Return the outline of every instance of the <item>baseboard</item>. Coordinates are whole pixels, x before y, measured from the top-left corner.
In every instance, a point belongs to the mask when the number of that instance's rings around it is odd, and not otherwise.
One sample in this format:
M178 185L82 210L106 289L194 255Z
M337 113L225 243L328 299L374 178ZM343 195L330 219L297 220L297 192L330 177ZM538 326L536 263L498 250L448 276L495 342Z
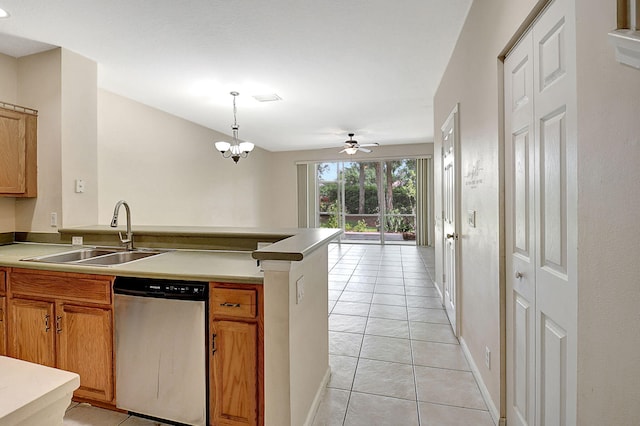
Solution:
M503 426L506 424L505 419L501 418L498 410L492 400L488 390L482 378L478 368L473 359L464 338L460 337L459 339L461 347L470 367L472 373L475 378L493 421L495 425Z
M322 399L325 390L327 386L331 376L331 370L330 366L329 366L320 384L308 413L307 417L304 423L304 426L311 426Z

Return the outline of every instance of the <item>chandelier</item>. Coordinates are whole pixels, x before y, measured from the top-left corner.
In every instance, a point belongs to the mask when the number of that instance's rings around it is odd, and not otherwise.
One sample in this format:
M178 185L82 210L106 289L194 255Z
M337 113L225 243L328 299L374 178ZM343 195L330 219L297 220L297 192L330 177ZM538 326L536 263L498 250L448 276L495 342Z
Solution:
M238 130L239 128L236 117L237 113L236 102L236 98L239 94L239 92L233 91L229 93L233 96L233 111L234 121L232 127L233 142L231 143L224 141L219 141L215 143L215 148L221 153L224 158L231 158L236 164L242 158L246 158L250 152L254 149L254 144L250 142L239 142L238 137Z

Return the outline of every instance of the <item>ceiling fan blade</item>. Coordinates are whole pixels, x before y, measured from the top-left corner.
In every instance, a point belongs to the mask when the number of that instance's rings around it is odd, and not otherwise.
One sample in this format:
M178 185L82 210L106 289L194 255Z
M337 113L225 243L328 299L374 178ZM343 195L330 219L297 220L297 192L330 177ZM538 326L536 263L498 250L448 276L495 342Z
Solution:
M358 146L362 147L375 146L379 146L379 144L377 143L364 143L366 144L361 144Z
M358 149L363 152L367 153L371 153L373 151L371 150L366 148L362 148L362 147L361 145Z
M340 152L339 150L339 153L343 153L346 152L346 148L344 150L343 148Z

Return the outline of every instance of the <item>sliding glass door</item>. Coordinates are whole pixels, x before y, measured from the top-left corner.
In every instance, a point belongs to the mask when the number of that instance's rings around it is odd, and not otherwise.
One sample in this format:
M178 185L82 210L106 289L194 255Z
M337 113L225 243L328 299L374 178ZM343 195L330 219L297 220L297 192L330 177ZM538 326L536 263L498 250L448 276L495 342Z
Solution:
M416 159L396 160L368 162L364 161L336 162L318 163L317 168L317 182L318 188L317 219L320 227L343 228L342 242L394 243L399 244L415 244L416 218Z

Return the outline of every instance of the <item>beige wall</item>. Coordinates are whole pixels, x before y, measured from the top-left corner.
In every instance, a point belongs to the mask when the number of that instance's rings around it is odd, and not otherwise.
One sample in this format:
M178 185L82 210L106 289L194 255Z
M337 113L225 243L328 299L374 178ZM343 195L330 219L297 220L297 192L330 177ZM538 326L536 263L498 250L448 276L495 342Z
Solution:
M259 226L270 225L270 204L268 175L271 165L271 153L256 147L248 159L241 159L237 165L230 159L225 159L214 149L213 142L227 137L219 133L101 89L98 93L98 134L99 224L106 224L110 222L115 204L122 198L131 205L133 223L141 225L244 226Z
M460 225L460 274L458 282L461 300L458 308L462 310L460 327L461 335L469 350L497 409L501 408L501 327L500 250L502 242L500 218L502 185L500 173L501 164L500 147L499 75L500 71L498 58L534 6L536 1L485 0L473 3L451 59L435 96L435 128L440 129L454 107L459 102L460 146L458 153L462 178L460 211L464 213ZM441 213L441 161L436 159L434 168L435 180L435 211ZM442 288L442 234L436 231L436 275L438 287ZM464 177L475 166L482 181L476 185L467 184ZM468 210L476 210L476 228L469 227L464 219ZM484 362L485 346L492 351L492 368L488 369ZM435 152L440 152L443 137L436 131ZM440 215L436 213L436 223L441 221Z
M0 74L3 78L0 78L0 101L17 104L17 82L18 64L15 58L0 54ZM15 199L11 197L0 197L0 233L15 231Z
M47 232L57 232L57 228L50 226L49 216L51 212L57 212L59 222L62 216L61 158L62 154L61 145L61 120L62 114L61 105L62 91L61 82L62 68L61 49L55 49L49 51L24 57L18 59L18 104L39 110L38 123L38 197L31 199L16 199L16 231Z
M61 159L62 225L66 227L77 225L97 224L98 208L97 142L97 63L67 50L62 50L62 64L61 135ZM82 179L85 184L85 193L75 193L75 179Z
M578 246L579 282L578 289L578 425L628 425L640 423L640 369L637 365L640 361L640 264L638 257L640 226L636 214L640 209L640 86L640 71L621 65L615 61L613 48L605 36L616 24L615 2L592 2L576 1L578 47L577 51L578 133Z
M638 330L640 298L639 282L640 266L636 259L640 230L634 213L640 209L640 198L637 188L640 183L640 124L640 72L617 63L606 35L615 25L615 2L576 2L577 28L578 162L578 425L637 424L640 414L639 362L640 336ZM461 211L477 210L477 228L470 228L463 222L460 230L462 337L467 344L494 403L503 414L500 372L498 366L501 341L500 329L501 291L501 248L502 241L500 216L502 205L501 159L500 64L498 58L533 12L542 2L534 1L485 0L473 4L457 45L435 97L435 127L440 128L456 103L460 102L461 170L463 177L474 164L482 168L482 183L472 188L461 182ZM435 161L436 212L440 211L440 161ZM441 277L442 241L438 238L436 244L436 277ZM484 346L491 348L493 367L490 371L484 365ZM435 153L441 148L441 136L436 134Z
M342 154L338 154L340 143L335 148L316 150L277 152L273 153L269 176L272 188L270 195L272 201L271 222L272 226L293 227L298 227L297 204L297 185L296 162L343 161L351 159L358 160L372 160L388 158L417 157L433 156L433 143L427 142L422 144L402 145L392 145L376 147L372 154L357 154L353 157L347 157Z

